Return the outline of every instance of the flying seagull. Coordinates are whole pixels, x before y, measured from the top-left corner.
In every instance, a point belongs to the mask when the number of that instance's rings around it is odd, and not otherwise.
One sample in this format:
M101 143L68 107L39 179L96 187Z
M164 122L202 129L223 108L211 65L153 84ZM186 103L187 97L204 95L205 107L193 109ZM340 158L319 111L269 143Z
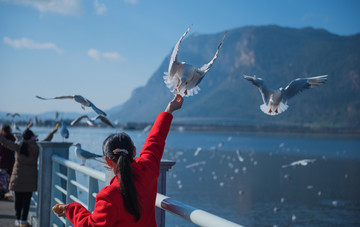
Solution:
M73 146L75 146L74 153L75 151L76 156L82 160L82 166L85 165L86 160L89 159L94 159L98 158L103 157L102 155L98 155L85 150L81 148L81 144L80 143L77 143L72 145Z
M282 165L282 168L286 168L292 166L298 166L296 165L306 166L310 163L313 163L317 160L315 159L302 159L304 160L295 161L287 165Z
M97 114L101 115L106 116L106 113L98 108L89 100L80 95L75 95L71 96L62 96L51 98L44 98L39 96L35 96L38 98L44 100L61 99L73 99L77 102L81 104L82 109L86 110L85 109L85 107L91 107Z
M280 88L276 90L268 89L264 81L260 78L248 76L243 77L259 88L264 104L261 105L260 108L263 112L269 115L276 115L286 111L288 107L287 102L292 97L306 89L315 87L326 82L328 75L324 75L320 76L305 78L298 78L292 81L284 88Z
M80 121L85 118L88 120L86 121L89 126L93 126L96 120L99 119L106 124L112 127L114 127L110 121L105 117L101 115L97 115L96 117L90 118L89 119L88 115L85 115L81 116L76 119L69 124L72 125L72 126L76 124Z
M168 72L165 72L164 81L166 85L170 90L173 94L179 94L183 96L191 96L198 93L199 89L198 85L204 77L207 72L208 72L218 56L218 54L223 43L225 36L223 38L217 49L216 53L212 59L209 63L205 64L200 68L195 68L195 67L184 62L179 62L177 57L179 49L181 42L190 30L191 25L187 30L182 36L176 44L172 52L169 64Z
M10 113L7 113L6 116L11 116L13 118L17 117L16 116L20 117L21 115L18 113L12 113L14 114Z

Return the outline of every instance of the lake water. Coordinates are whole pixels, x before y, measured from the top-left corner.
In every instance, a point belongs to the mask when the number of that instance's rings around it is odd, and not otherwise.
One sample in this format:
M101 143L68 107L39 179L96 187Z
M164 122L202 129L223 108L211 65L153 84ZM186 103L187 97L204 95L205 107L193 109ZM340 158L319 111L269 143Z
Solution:
M210 132L171 130L168 136L165 148L164 159L176 161L175 165L169 171L167 175L167 195L177 200L245 226L360 226L360 135L290 134L270 133ZM70 137L68 142L81 143L83 148L94 153L102 154L101 148L103 140L110 134L120 130L96 128L70 128ZM139 131L127 131L140 151L147 136L147 132ZM166 226L195 226L167 212L166 217ZM98 161L89 160L85 165L98 170L105 171ZM38 134L41 140L51 129L35 127L33 130ZM291 163L306 159L310 162L305 165L290 165ZM71 147L70 160L81 163L75 156ZM52 141L63 141L58 132Z

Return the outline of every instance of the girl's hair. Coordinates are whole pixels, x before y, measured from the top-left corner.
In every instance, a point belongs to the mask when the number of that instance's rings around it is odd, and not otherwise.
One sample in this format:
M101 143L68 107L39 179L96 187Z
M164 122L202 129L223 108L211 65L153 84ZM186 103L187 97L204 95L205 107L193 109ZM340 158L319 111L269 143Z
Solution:
M120 181L120 190L123 197L124 205L128 212L135 216L137 222L141 218L141 209L133 179L133 174L131 164L133 161L133 153L135 147L130 137L125 133L123 132L118 134L112 134L106 138L103 144L103 154L107 157L112 161L116 163L116 176L120 176L119 183ZM112 152L117 149L127 150L127 152Z
M11 131L11 127L8 125L3 125L1 131L0 129L0 134L1 134L7 139L13 141L17 140L16 139L12 133Z
M23 132L22 137L23 135L23 141L21 142L20 149L20 154L27 156L29 156L29 150L27 140L29 140L34 136L36 135L29 129L27 129Z

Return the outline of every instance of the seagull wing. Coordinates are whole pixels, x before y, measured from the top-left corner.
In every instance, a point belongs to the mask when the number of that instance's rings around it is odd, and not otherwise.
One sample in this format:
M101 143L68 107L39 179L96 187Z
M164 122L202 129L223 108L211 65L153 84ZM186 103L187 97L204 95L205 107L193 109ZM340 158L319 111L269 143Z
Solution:
M83 158L88 159L99 157L101 157L101 155L98 155L85 150L81 149L80 154Z
M284 90L283 95L283 100L286 101L296 95L302 92L303 90L315 87L326 82L327 80L327 75L323 75L321 76L305 78L298 78L290 82Z
M224 35L222 40L220 44L219 44L216 52L212 60L208 63L203 65L199 70L203 72L204 74L208 72L215 61L218 57L219 52L225 38L225 35Z
M261 78L257 78L256 76L253 77L244 75L244 78L251 82L251 83L259 88L260 93L261 93L264 104L268 104L270 96L270 92L264 82Z
M105 112L95 106L90 100L86 99L86 100L89 104L90 106L97 114L105 116L107 115Z
M106 124L112 127L114 127L110 121L105 117L101 115L97 115L99 116L96 116L94 120L99 119Z
M36 96L36 98L44 100L60 99L72 99L75 97L73 96L60 96L52 98L45 98L38 96Z
M177 63L177 58L179 47L184 37L186 36L190 29L192 25L191 24L185 33L184 33L174 47L173 51L172 52L169 64L168 72L171 74L172 74L171 72L172 70L174 62L175 63Z
M84 118L88 118L86 119L90 118L86 115L82 115L84 116L81 116L71 122L70 125L72 126L76 124Z

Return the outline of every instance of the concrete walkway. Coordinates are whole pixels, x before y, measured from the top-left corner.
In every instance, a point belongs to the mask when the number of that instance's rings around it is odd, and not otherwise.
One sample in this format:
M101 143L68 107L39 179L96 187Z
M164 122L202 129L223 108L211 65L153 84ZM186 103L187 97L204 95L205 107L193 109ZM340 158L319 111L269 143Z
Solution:
M2 199L0 201L0 226L3 227L12 227L16 225L14 225L15 219L15 215L14 204L14 200Z
M14 227L15 225L15 213L14 202L13 198L8 199L6 198L2 199L0 199L0 227ZM36 215L36 208L34 205L30 205L30 208L28 218L28 223L32 224L31 223L31 221L32 217ZM31 227L31 225L27 226L30 227Z

